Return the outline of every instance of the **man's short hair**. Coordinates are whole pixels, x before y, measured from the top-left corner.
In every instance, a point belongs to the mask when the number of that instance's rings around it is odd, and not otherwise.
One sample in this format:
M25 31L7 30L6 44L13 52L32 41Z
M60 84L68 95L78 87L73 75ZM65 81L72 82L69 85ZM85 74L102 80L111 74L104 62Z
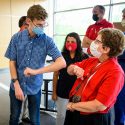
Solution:
M101 13L105 13L105 7L101 5L97 5L94 7L99 7Z
M18 25L21 29L22 26L23 25L26 23L26 16L22 16L19 20Z
M34 5L30 7L27 12L27 18L30 18L33 22L34 19L41 20L45 20L48 16L48 14L44 8L40 5Z

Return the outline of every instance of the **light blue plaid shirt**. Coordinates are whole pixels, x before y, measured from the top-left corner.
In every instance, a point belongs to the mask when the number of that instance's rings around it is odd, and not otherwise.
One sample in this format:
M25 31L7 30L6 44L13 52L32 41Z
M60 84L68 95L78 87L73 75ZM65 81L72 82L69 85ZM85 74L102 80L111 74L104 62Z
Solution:
M45 63L46 56L48 55L51 56L55 61L58 57L62 56L52 39L45 34L41 35L40 37L30 38L28 30L24 30L24 31L16 33L12 38L9 45L5 55L5 57L9 58L11 60L16 61L17 73L20 85L24 93L24 94L31 95L37 94L41 88L42 83L43 79L43 75L42 74L33 76L27 77L24 76L24 69L27 67L34 68L32 69L37 69L43 67ZM11 87L14 91L14 87L12 81L11 83Z

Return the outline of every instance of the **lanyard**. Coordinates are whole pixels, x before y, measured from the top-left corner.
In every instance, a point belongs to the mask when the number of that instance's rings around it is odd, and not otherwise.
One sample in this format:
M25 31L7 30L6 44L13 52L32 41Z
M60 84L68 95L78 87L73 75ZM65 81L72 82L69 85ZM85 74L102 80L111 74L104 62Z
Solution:
M97 71L99 68L105 64L105 62L108 62L106 61L103 63L97 63L92 67L91 68L89 72L88 72L86 76L84 76L83 80L81 80L77 86L75 86L77 87L72 90L71 91L69 95L69 97L71 97L75 95L81 96L83 92L87 86L89 82L89 81L92 77Z

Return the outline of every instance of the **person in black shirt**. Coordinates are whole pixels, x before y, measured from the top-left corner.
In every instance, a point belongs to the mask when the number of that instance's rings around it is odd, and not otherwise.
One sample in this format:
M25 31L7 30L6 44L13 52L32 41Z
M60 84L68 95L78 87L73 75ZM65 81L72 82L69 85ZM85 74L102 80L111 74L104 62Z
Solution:
M70 33L66 36L64 46L62 52L62 54L67 64L67 67L60 70L56 72L54 72L53 81L53 93L52 98L55 102L56 101L57 108L57 112L56 125L63 125L64 123L66 110L66 106L69 100L68 101L69 95L69 93L76 79L76 76L72 76L67 73L67 68L70 64L81 61L84 59L88 58L88 56L84 53L82 51L81 42L80 38L78 34L74 32L73 32L71 33Z

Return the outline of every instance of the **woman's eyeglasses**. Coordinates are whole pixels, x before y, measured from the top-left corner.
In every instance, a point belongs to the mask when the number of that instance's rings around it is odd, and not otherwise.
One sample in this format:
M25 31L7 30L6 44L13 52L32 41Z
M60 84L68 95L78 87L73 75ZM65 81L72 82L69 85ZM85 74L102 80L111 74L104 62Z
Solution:
M95 43L100 44L101 43L102 45L102 41L101 41L97 39L93 41L95 41Z

